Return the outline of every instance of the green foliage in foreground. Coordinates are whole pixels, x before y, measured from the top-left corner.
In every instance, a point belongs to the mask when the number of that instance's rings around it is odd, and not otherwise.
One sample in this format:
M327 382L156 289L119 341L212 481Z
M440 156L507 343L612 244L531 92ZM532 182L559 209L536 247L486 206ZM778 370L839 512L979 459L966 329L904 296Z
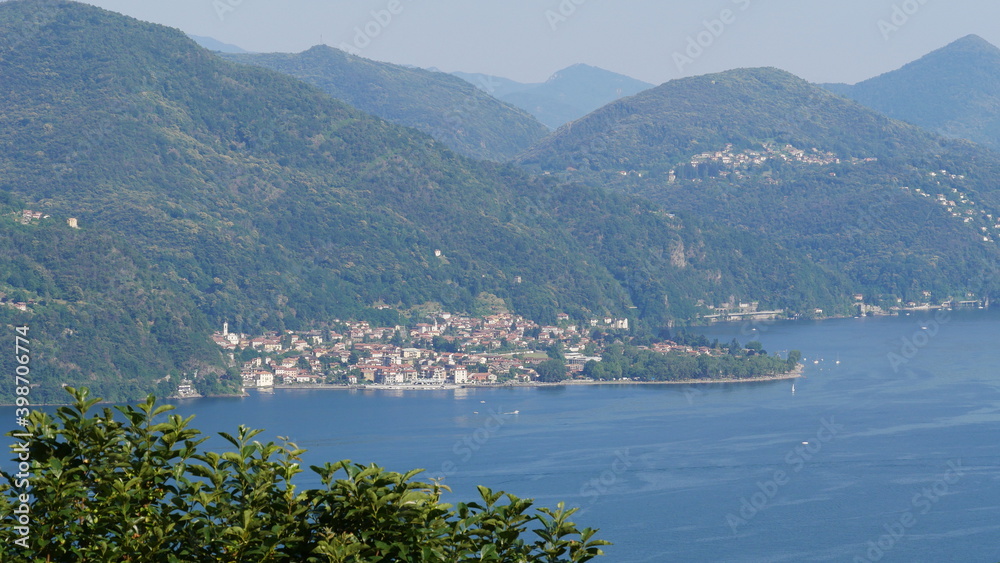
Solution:
M198 450L206 438L189 426L191 419L171 414L164 423L153 420L174 407L156 405L153 396L136 406L115 407L126 419L119 422L109 407L99 414L89 414L98 399L90 398L87 390L68 389L76 404L58 409L54 417L39 411L31 412L25 430L34 436L30 448L31 475L30 533L21 537L12 524L20 504L12 488L16 481L9 476L0 510L3 526L0 561L278 562L356 562L383 561L584 562L600 554L605 541L593 539L594 529L579 530L567 519L576 509L531 509L532 501L480 487L481 501L451 506L440 502L445 486L413 480L419 469L402 474L344 461L310 468L320 475L323 488L300 490L293 484L303 450L292 444L261 443L252 439L262 431L240 427L236 435L220 433L233 447L224 453Z

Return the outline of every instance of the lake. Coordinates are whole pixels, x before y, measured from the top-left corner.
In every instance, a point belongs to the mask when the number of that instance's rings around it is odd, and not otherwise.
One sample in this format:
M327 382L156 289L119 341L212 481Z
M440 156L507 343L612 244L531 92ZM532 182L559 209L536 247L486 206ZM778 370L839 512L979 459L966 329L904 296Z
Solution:
M553 506L560 501L583 508L572 520L602 530L597 536L614 542L601 560L617 562L711 561L961 561L998 563L1000 550L1000 311L969 311L895 317L719 325L700 330L711 338L761 341L769 352L803 351L806 377L793 381L687 386L587 386L437 391L279 391L237 399L202 399L177 402L180 415L197 414L194 426L206 432L233 431L239 423L266 429L265 437L287 436L307 450L307 464L347 459L402 471L420 466L454 489L447 501L473 500L477 483L535 499L538 505ZM307 471L299 485L319 485ZM206 445L222 448L222 438L214 437Z

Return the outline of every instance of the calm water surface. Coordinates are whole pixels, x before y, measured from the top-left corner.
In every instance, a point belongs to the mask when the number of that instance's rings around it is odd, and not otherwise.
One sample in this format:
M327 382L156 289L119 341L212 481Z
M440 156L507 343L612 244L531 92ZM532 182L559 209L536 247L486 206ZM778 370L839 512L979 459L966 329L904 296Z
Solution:
M998 563L1000 552L1000 312L973 311L935 319L933 314L886 318L718 326L703 330L711 338L762 341L768 351L802 350L807 366L804 379L741 385L578 387L407 392L283 391L240 399L208 399L178 402L180 414L196 414L195 427L207 432L232 431L240 424L267 429L266 437L287 436L308 450L307 463L350 459L402 471L421 466L453 488L449 501L472 500L477 483L530 498L547 507L563 500L584 510L573 520L602 530L598 536L614 542L603 559L616 562L715 561L960 561ZM319 485L307 472L299 484ZM217 436L206 445L224 448Z

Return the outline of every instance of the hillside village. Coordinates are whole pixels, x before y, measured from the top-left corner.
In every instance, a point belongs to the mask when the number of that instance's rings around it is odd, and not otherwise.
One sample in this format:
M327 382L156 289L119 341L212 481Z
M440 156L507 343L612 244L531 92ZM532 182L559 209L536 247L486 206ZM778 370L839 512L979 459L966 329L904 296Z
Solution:
M996 217L982 208L967 194L957 188L942 185L942 181L957 181L964 180L966 176L953 174L944 169L929 173L930 178L941 188L942 193L931 194L920 188L914 188L912 192L925 198L931 198L940 205L953 217L961 220L965 223L973 223L979 225L983 242L993 242L1000 237L1000 217ZM902 187L903 190L909 191L910 187Z
M685 165L695 170L704 166L709 175L723 178L731 176L738 179L748 178L748 171L752 168L763 166L770 161L779 161L785 163L795 163L807 165L823 166L845 162L854 165L877 162L877 158L851 158L844 161L832 152L821 151L815 147L810 150L799 149L790 144L779 145L772 143L764 143L761 149L736 151L733 144L726 144L722 150L706 152L692 156ZM682 172L675 169L668 172L668 181L672 183L680 179Z
M272 388L276 386L336 384L343 385L398 385L438 387L448 385L487 385L522 383L549 380L538 366L552 359L546 352L556 348L565 364L567 377L579 377L588 361L601 362L602 345L593 335L625 335L629 327L629 320L612 318L592 319L584 327L571 323L569 315L560 314L556 325L542 326L514 314L496 314L479 318L441 313L411 326L373 327L366 321L334 321L333 328L300 332L290 331L252 336L229 331L228 324L212 336L213 342L229 352L231 360L239 365L244 387ZM649 349L664 353L680 351L694 355L713 353L709 348L684 346L668 341L652 345Z

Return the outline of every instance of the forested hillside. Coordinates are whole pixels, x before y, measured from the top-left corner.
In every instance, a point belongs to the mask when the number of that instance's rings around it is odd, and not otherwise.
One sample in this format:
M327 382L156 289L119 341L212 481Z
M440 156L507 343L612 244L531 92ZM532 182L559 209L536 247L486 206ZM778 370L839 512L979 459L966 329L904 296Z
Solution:
M896 70L853 85L839 84L824 85L830 90L853 99L891 117L907 121L949 137L968 139L1000 151L1000 49L978 36L970 35L956 41Z
M757 252L768 257L787 249L799 252L820 268L843 275L841 287L864 295L867 302L881 306L990 295L997 290L996 267L1000 234L1000 192L996 188L1000 173L997 154L967 142L948 140L879 114L776 69L747 69L675 81L609 105L557 132L519 158L526 168L611 187L647 198L668 210L734 226L767 242ZM838 288L822 277L781 286L782 271L764 267L761 273L773 280L775 295L838 293Z
M500 161L508 160L546 135L548 130L526 112L494 98L460 79L448 74L365 59L327 46L316 46L302 53L234 54L222 55L229 60L269 68L296 77L361 110L395 123L415 128L430 135L455 151L470 157Z
M608 315L631 318L641 332L693 319L724 303L744 301L794 314L849 313L857 291L874 304L988 293L997 256L995 155L969 144L950 142L876 114L777 70L749 70L678 81L612 104L558 132L522 157L523 165L544 174L532 176L516 166L468 160L426 135L363 113L290 76L221 59L178 32L73 2L18 0L0 4L0 69L0 191L6 248L0 259L1 312L9 326L32 324L39 401L65 384L94 388L111 400L136 398L153 389L163 394L197 372L201 389L222 392L238 384L206 337L224 322L246 334L313 327L340 318L394 325L403 311L426 304L459 314L498 298L514 312L545 323L564 312L579 320Z
M12 221L27 209L48 216L33 226L8 225L19 232L16 249L4 257L0 290L26 299L28 311L9 310L13 323L41 321L50 306L104 331L107 346L74 347L63 341L62 327L77 326L63 317L36 331L39 382L49 393L63 384L95 386L94 381L133 380L121 393L132 397L198 369L224 378L222 359L201 347L212 328L228 321L233 330L250 333L300 328L340 318L370 319L382 325L397 322L395 311L431 302L456 313L471 310L480 296L498 296L515 312L546 322L562 311L580 318L599 315L631 316L652 328L695 313L697 301L756 291L761 281L752 267L720 275L730 253L712 246L731 231L673 216L640 200L529 176L514 167L466 160L429 137L360 112L289 76L222 60L178 32L73 2L22 0L0 4L1 36L17 39L1 43L0 184ZM61 242L45 236L78 237L86 247L119 248L141 265L118 266L113 253L89 266L114 275L102 286L76 283L71 264L54 261ZM39 265L31 267L52 284L22 277L18 252ZM88 320L87 305L101 310L101 322ZM101 389L108 399L125 398ZM780 262L794 269L794 257ZM75 217L78 230L65 223Z
M31 392L34 404L66 400L59 385L70 382L86 382L110 400L123 400L153 390L165 396L175 390L180 374L201 370L203 374L221 373L222 359L218 349L203 337L211 328L207 317L197 308L189 291L161 275L159 268L124 238L108 232L70 228L65 218L49 217L24 221L24 204L10 199L9 192L0 192L5 201L0 206L0 292L5 303L0 306L0 318L13 349L16 325L26 327L24 353L30 360L28 381L39 386ZM13 352L0 356L0 364L5 373L15 374L16 357ZM223 381L210 385L203 379L205 389L231 392L235 388ZM12 386L4 386L8 394L13 392ZM172 373L173 382L165 378Z

